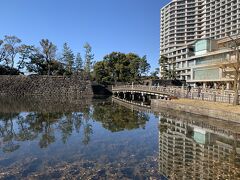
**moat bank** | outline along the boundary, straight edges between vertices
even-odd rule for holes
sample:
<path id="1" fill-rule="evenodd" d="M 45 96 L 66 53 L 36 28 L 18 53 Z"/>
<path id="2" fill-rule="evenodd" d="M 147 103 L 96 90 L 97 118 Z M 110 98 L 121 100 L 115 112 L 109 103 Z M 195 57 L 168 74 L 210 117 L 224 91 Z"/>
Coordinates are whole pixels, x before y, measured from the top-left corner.
<path id="1" fill-rule="evenodd" d="M 39 75 L 29 76 L 18 75 L 16 76 L 0 76 L 0 94 L 3 95 L 34 95 L 55 96 L 57 97 L 61 95 L 74 97 L 73 96 L 89 96 L 93 95 L 92 87 L 90 81 L 81 80 L 79 77 L 75 76 L 70 77 L 58 76 L 37 76 Z"/>
<path id="2" fill-rule="evenodd" d="M 162 108 L 166 108 L 175 110 L 180 111 L 182 111 L 194 114 L 210 117 L 228 121 L 240 123 L 240 107 L 238 106 L 235 107 L 229 104 L 212 102 L 203 101 L 186 99 L 173 100 L 169 101 L 156 99 L 152 99 L 154 100 L 151 100 L 151 106 L 154 111 L 157 111 L 157 109 Z"/>

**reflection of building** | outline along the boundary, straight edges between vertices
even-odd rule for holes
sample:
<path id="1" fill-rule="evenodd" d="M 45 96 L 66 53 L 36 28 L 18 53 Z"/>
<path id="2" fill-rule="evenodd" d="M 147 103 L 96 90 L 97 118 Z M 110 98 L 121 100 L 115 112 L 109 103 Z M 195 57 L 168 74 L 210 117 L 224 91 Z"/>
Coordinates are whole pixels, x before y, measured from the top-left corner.
<path id="1" fill-rule="evenodd" d="M 194 64 L 193 56 L 198 56 L 198 52 L 195 51 L 196 43 L 198 43 L 197 47 L 206 48 L 211 51 L 215 49 L 210 46 L 214 43 L 209 43 L 209 39 L 222 40 L 229 35 L 235 35 L 240 32 L 240 18 L 239 20 L 240 9 L 239 0 L 234 0 L 230 1 L 226 0 L 217 1 L 213 0 L 171 0 L 171 2 L 164 6 L 161 10 L 161 38 L 160 42 L 161 50 L 161 55 L 166 56 L 171 63 L 172 61 L 176 68 L 178 79 L 183 79 L 187 81 L 192 81 L 193 72 L 191 68 Z M 216 81 L 220 79 L 217 76 L 216 70 L 210 68 L 206 73 L 214 73 L 216 74 L 208 79 L 203 79 L 206 81 Z M 205 54 L 206 61 L 202 61 L 199 63 L 209 63 L 212 58 L 216 60 L 217 56 L 213 57 L 204 50 L 200 52 Z M 201 73 L 199 69 L 197 72 L 201 78 Z M 194 79 L 201 82 L 202 79 Z M 173 64 L 169 67 L 173 69 Z M 196 42 L 199 40 L 203 40 L 200 42 Z"/>
<path id="2" fill-rule="evenodd" d="M 237 176 L 239 172 L 234 173 L 240 162 L 239 160 L 240 156 L 240 143 L 236 141 L 233 136 L 225 134 L 221 135 L 221 131 L 215 133 L 210 129 L 200 127 L 189 123 L 171 119 L 167 118 L 161 118 L 159 128 L 160 128 L 159 139 L 159 169 L 160 173 L 166 177 L 170 177 L 173 179 L 216 179 L 216 177 L 224 177 L 224 175 L 229 178 Z"/>
<path id="3" fill-rule="evenodd" d="M 3 138 L 0 138 L 0 148 L 2 148 L 3 144 Z"/>

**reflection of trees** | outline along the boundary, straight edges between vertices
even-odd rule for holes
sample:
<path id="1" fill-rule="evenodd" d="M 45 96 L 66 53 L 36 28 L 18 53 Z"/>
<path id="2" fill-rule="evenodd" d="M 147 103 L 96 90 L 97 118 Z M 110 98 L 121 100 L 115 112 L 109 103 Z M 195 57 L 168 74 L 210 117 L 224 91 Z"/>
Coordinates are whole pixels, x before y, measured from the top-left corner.
<path id="1" fill-rule="evenodd" d="M 13 141 L 13 140 L 16 135 L 14 131 L 14 124 L 13 120 L 18 117 L 18 114 L 16 113 L 2 113 L 1 112 L 0 117 L 3 120 L 1 121 L 0 122 L 0 137 L 4 143 L 5 142 L 6 142 L 5 146 L 3 148 L 3 152 L 12 152 L 18 149 L 19 147 L 20 146 Z"/>
<path id="2" fill-rule="evenodd" d="M 11 113 L 0 114 L 0 148 L 5 152 L 11 152 L 17 150 L 20 146 L 20 142 L 38 140 L 39 148 L 45 148 L 56 141 L 57 134 L 60 134 L 61 139 L 63 143 L 66 143 L 71 136 L 73 132 L 80 133 L 82 134 L 82 143 L 86 145 L 90 142 L 93 132 L 93 128 L 91 123 L 91 119 L 101 122 L 103 127 L 113 132 L 125 130 L 129 130 L 139 128 L 144 128 L 147 120 L 148 121 L 149 117 L 144 113 L 133 111 L 117 105 L 114 105 L 109 102 L 103 103 L 98 103 L 92 106 L 93 107 L 87 106 L 81 109 L 81 112 L 69 112 L 61 113 L 57 112 L 53 113 L 46 112 L 16 113 L 15 114 Z"/>
<path id="3" fill-rule="evenodd" d="M 90 140 L 90 136 L 92 133 L 92 127 L 89 122 L 90 118 L 89 108 L 85 108 L 83 112 L 79 113 L 75 112 L 76 113 L 40 113 L 6 114 L 0 114 L 0 141 L 2 141 L 2 150 L 5 152 L 12 152 L 16 150 L 20 147 L 19 142 L 22 141 L 31 141 L 39 138 L 39 145 L 41 148 L 45 148 L 49 145 L 55 142 L 56 138 L 56 132 L 60 132 L 62 141 L 64 143 L 66 143 L 68 139 L 71 135 L 74 130 L 78 133 L 80 133 L 82 127 L 84 136 L 82 140 L 84 144 L 88 144 Z M 1 142 L 0 147 L 1 149 Z"/>
<path id="4" fill-rule="evenodd" d="M 160 123 L 158 129 L 159 127 L 159 131 L 162 135 L 162 133 L 166 133 L 168 128 L 168 125 L 164 123 L 168 120 L 166 118 L 162 117 L 160 121 L 162 122 Z"/>
<path id="5" fill-rule="evenodd" d="M 139 128 L 144 128 L 146 123 L 149 119 L 149 118 L 146 114 L 142 112 L 132 111 L 131 110 L 121 106 L 114 104 L 109 103 L 105 103 L 101 105 L 98 104 L 94 106 L 93 119 L 102 123 L 103 127 L 113 132 L 115 132 L 125 130 L 129 130 Z"/>

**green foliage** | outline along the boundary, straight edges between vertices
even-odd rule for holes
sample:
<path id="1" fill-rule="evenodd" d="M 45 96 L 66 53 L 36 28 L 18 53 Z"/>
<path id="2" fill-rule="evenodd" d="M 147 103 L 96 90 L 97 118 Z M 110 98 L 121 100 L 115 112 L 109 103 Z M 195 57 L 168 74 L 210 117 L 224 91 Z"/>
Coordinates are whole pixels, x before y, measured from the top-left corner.
<path id="1" fill-rule="evenodd" d="M 26 67 L 29 72 L 38 74 L 39 75 L 49 75 L 47 74 L 56 75 L 63 75 L 65 72 L 65 70 L 63 66 L 59 61 L 55 60 L 51 60 L 51 62 L 49 64 L 45 61 L 43 56 L 41 54 L 37 53 L 30 57 L 30 62 L 26 63 Z M 49 66 L 50 68 L 50 69 L 48 68 Z"/>
<path id="2" fill-rule="evenodd" d="M 52 106 L 50 101 L 48 100 L 44 103 L 36 103 L 42 99 L 35 101 L 30 96 L 29 99 L 23 98 L 16 100 L 15 98 L 11 99 L 5 97 L 1 97 L 0 102 L 0 108 L 5 109 L 6 105 L 17 111 L 24 107 L 29 108 L 34 112 L 22 113 L 9 112 L 7 113 L 0 113 L 0 139 L 4 141 L 3 145 L 0 149 L 5 148 L 5 152 L 8 152 L 16 150 L 16 144 L 22 141 L 33 141 L 38 142 L 40 148 L 45 148 L 56 141 L 60 137 L 63 143 L 67 143 L 72 134 L 79 133 L 79 141 L 86 145 L 91 141 L 91 137 L 93 134 L 93 126 L 97 121 L 105 128 L 113 132 L 115 132 L 140 128 L 145 128 L 146 123 L 149 119 L 149 116 L 145 113 L 134 111 L 118 105 L 109 101 L 94 101 L 92 105 L 81 104 L 80 108 L 76 108 L 76 104 L 66 101 L 64 101 L 65 106 L 70 107 L 70 110 L 63 109 L 58 106 Z M 39 111 L 35 109 L 36 107 L 43 110 Z M 7 147 L 8 144 L 12 145 Z M 47 108 L 45 107 L 47 103 Z"/>
<path id="3" fill-rule="evenodd" d="M 27 62 L 36 50 L 34 46 L 24 45 L 24 44 L 20 46 L 19 51 L 19 60 L 17 64 L 18 64 L 17 69 L 19 70 L 24 68 Z"/>
<path id="4" fill-rule="evenodd" d="M 150 66 L 147 62 L 146 56 L 142 57 L 142 58 L 137 55 L 133 53 L 126 54 L 118 52 L 113 52 L 110 54 L 105 56 L 102 61 L 97 62 L 94 67 L 94 76 L 97 82 L 101 83 L 102 84 L 112 84 L 118 82 L 134 82 L 139 81 L 141 80 L 141 76 L 149 71 L 150 67 Z"/>
<path id="5" fill-rule="evenodd" d="M 40 52 L 42 56 L 42 58 L 47 65 L 48 72 L 47 75 L 50 75 L 51 73 L 51 62 L 56 58 L 56 54 L 57 48 L 54 44 L 47 39 L 42 39 L 40 42 L 41 48 L 42 48 Z"/>
<path id="6" fill-rule="evenodd" d="M 67 43 L 64 43 L 63 48 L 62 58 L 61 59 L 65 65 L 65 68 L 67 75 L 71 75 L 73 72 L 74 56 L 74 54 L 70 48 Z"/>
<path id="7" fill-rule="evenodd" d="M 162 55 L 159 60 L 159 64 L 161 68 L 161 73 L 160 71 L 161 75 L 160 73 L 161 76 L 161 79 L 168 79 L 169 77 L 168 64 L 169 66 L 168 62 L 168 58 L 167 57 Z"/>
<path id="8" fill-rule="evenodd" d="M 121 131 L 134 129 L 139 128 L 144 128 L 146 123 L 149 119 L 149 117 L 144 113 L 139 112 L 135 111 L 131 111 L 131 110 L 121 106 L 109 103 L 105 103 L 101 105 L 98 104 L 94 106 L 93 119 L 102 123 L 102 126 L 112 132 L 117 132 Z"/>
<path id="9" fill-rule="evenodd" d="M 18 75 L 22 73 L 18 70 L 19 69 L 8 67 L 9 66 L 0 65 L 0 75 Z"/>
<path id="10" fill-rule="evenodd" d="M 168 58 L 167 57 L 162 55 L 159 60 L 159 64 L 161 69 L 160 73 L 161 79 L 167 80 L 165 79 L 176 79 L 177 74 L 176 71 L 176 63 L 174 62 L 170 62 Z"/>
<path id="11" fill-rule="evenodd" d="M 85 53 L 85 65 L 84 69 L 86 73 L 87 78 L 88 78 L 90 77 L 90 73 L 92 69 L 93 64 L 94 54 L 92 52 L 92 48 L 89 43 L 87 43 L 84 45 Z"/>
<path id="12" fill-rule="evenodd" d="M 40 75 L 46 75 L 48 70 L 47 67 L 47 65 L 43 58 L 43 56 L 39 53 L 35 53 L 37 54 L 33 54 L 30 58 L 30 62 L 26 64 L 26 69 L 27 67 L 28 72 L 32 73 L 36 73 Z"/>
<path id="13" fill-rule="evenodd" d="M 75 70 L 78 74 L 83 71 L 83 61 L 80 53 L 77 53 L 75 60 Z"/>
<path id="14" fill-rule="evenodd" d="M 29 45 L 21 44 L 22 40 L 15 36 L 4 36 L 3 40 L 0 39 L 0 64 L 1 68 L 0 70 L 0 74 L 4 74 L 9 73 L 9 75 L 18 74 L 24 74 L 20 71 L 26 71 L 26 70 L 30 73 L 35 73 L 41 75 L 71 75 L 75 73 L 80 76 L 84 79 L 90 79 L 93 73 L 94 59 L 94 55 L 92 52 L 92 48 L 89 43 L 84 44 L 85 55 L 84 63 L 80 53 L 77 53 L 76 58 L 73 52 L 66 42 L 63 46 L 63 51 L 61 57 L 57 58 L 56 55 L 57 51 L 57 47 L 52 42 L 47 39 L 42 39 L 40 42 L 40 47 L 36 47 Z M 13 63 L 17 63 L 16 65 Z"/>
<path id="15" fill-rule="evenodd" d="M 56 52 L 57 48 L 56 47 L 53 43 L 46 39 L 45 41 L 44 39 L 40 41 L 41 49 L 35 49 L 35 47 L 33 51 L 29 51 L 31 52 L 31 55 L 27 57 L 31 60 L 30 61 L 26 63 L 26 67 L 29 72 L 31 73 L 35 73 L 41 75 L 63 75 L 65 71 L 63 66 L 56 58 Z"/>

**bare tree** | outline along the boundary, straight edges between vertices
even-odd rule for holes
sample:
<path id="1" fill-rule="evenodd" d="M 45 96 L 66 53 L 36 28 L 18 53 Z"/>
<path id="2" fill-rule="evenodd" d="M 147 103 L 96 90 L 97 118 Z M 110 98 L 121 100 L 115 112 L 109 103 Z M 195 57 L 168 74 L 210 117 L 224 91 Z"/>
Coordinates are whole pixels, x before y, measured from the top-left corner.
<path id="1" fill-rule="evenodd" d="M 18 37 L 14 36 L 5 36 L 4 41 L 4 48 L 3 46 L 5 53 L 5 57 L 4 57 L 6 62 L 6 66 L 7 65 L 11 64 L 11 68 L 13 68 L 14 64 L 14 62 L 15 58 L 19 51 L 20 47 L 19 43 L 20 44 L 22 42 Z"/>
<path id="2" fill-rule="evenodd" d="M 48 70 L 48 75 L 50 75 L 51 63 L 55 58 L 56 56 L 57 47 L 51 42 L 47 39 L 42 39 L 40 42 L 41 47 L 42 49 L 42 53 L 44 60 L 47 64 Z"/>
<path id="3" fill-rule="evenodd" d="M 0 40 L 0 62 L 4 61 L 6 56 L 6 53 L 4 45 L 4 41 L 2 40 Z"/>
<path id="4" fill-rule="evenodd" d="M 234 36 L 232 36 L 228 35 L 229 39 L 230 39 L 229 46 L 232 50 L 229 54 L 230 56 L 225 63 L 222 64 L 221 67 L 225 73 L 230 71 L 233 73 L 229 76 L 234 79 L 234 96 L 233 105 L 239 105 L 239 95 L 240 71 L 240 33 L 239 33 Z"/>

